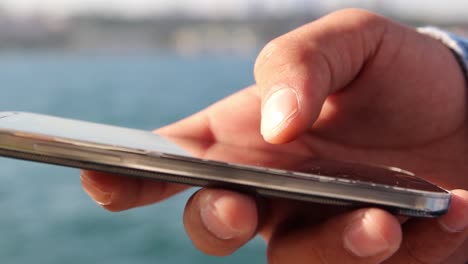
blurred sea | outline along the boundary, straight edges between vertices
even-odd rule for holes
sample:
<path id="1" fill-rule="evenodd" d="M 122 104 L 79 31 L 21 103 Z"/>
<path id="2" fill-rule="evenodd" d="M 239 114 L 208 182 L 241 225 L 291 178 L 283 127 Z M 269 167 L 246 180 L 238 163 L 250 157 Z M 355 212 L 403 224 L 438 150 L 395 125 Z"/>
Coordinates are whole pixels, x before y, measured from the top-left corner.
<path id="1" fill-rule="evenodd" d="M 0 263 L 68 263 L 133 263 L 178 263 L 265 263 L 265 246 L 258 238 L 232 256 L 221 258 L 207 256 L 197 251 L 185 235 L 182 223 L 182 215 L 185 202 L 190 195 L 190 191 L 159 204 L 119 213 L 109 213 L 93 203 L 80 186 L 78 170 L 36 163 L 0 158 Z M 255 56 L 206 56 L 183 58 L 176 55 L 161 55 L 153 54 L 123 55 L 3 54 L 0 58 L 0 109 L 37 112 L 143 129 L 152 129 L 172 122 L 191 114 L 253 82 L 252 71 Z"/>

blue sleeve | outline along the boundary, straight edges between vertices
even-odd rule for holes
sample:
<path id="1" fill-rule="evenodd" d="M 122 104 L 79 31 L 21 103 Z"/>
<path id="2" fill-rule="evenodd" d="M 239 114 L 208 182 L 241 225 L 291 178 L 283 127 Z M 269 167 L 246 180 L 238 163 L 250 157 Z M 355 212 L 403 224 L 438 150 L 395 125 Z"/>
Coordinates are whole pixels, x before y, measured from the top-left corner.
<path id="1" fill-rule="evenodd" d="M 428 35 L 437 39 L 447 46 L 453 51 L 460 63 L 463 69 L 465 74 L 468 79 L 468 39 L 450 32 L 445 31 L 435 27 L 425 27 L 417 29 L 420 33 Z"/>

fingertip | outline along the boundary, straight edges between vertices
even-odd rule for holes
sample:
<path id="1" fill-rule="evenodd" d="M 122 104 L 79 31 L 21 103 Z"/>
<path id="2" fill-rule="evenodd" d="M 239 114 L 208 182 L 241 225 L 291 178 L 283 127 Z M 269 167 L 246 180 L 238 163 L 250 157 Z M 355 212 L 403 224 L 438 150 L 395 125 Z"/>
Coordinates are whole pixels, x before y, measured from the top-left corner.
<path id="1" fill-rule="evenodd" d="M 438 219 L 439 223 L 444 230 L 450 233 L 455 233 L 462 232 L 466 230 L 468 226 L 468 191 L 459 189 L 452 191 L 451 204 L 448 213 Z"/>
<path id="2" fill-rule="evenodd" d="M 80 179 L 84 190 L 94 201 L 105 209 L 111 212 L 117 212 L 129 209 L 138 205 L 137 202 L 140 197 L 140 179 L 133 178 L 114 175 L 106 173 L 94 171 L 88 171 L 82 170 L 80 173 Z"/>
<path id="3" fill-rule="evenodd" d="M 113 176 L 99 172 L 82 170 L 80 173 L 80 180 L 84 190 L 95 202 L 102 206 L 109 206 L 112 202 L 113 196 L 116 190 L 119 189 L 119 182 L 114 180 Z"/>
<path id="4" fill-rule="evenodd" d="M 453 199 L 457 199 L 459 201 L 464 204 L 468 204 L 468 190 L 456 189 L 451 191 L 452 197 Z"/>
<path id="5" fill-rule="evenodd" d="M 255 199 L 247 195 L 227 190 L 213 189 L 203 189 L 196 193 L 187 206 L 184 216 L 184 223 L 186 230 L 194 245 L 200 250 L 208 254 L 220 256 L 229 255 L 251 239 L 256 233 L 258 221 L 258 214 Z"/>
<path id="6" fill-rule="evenodd" d="M 402 231 L 398 219 L 387 212 L 379 209 L 370 208 L 372 209 L 365 209 L 355 212 L 351 219 L 349 224 L 345 227 L 343 239 L 344 246 L 349 252 L 358 257 L 369 257 L 381 255 L 391 256 L 398 249 L 402 239 Z"/>
<path id="7" fill-rule="evenodd" d="M 114 212 L 116 212 L 147 205 L 161 201 L 190 187 L 186 185 L 175 184 L 149 179 L 119 175 L 115 175 L 102 172 L 81 170 L 80 175 L 80 180 L 85 191 L 91 198 L 105 209 Z"/>
<path id="8" fill-rule="evenodd" d="M 255 202 L 251 197 L 230 191 L 222 190 L 213 190 L 209 192 L 202 192 L 200 195 L 200 213 L 202 221 L 206 228 L 216 236 L 221 239 L 231 239 L 237 237 L 245 236 L 249 237 L 252 236 L 257 224 L 257 210 Z"/>

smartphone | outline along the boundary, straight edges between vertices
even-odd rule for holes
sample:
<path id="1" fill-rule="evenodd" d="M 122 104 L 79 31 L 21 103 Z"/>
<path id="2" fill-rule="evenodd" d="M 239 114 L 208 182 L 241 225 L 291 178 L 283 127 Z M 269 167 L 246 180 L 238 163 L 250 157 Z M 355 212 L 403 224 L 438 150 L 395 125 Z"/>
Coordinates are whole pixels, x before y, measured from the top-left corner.
<path id="1" fill-rule="evenodd" d="M 450 202 L 451 193 L 406 171 L 392 167 L 377 166 L 297 156 L 290 153 L 276 153 L 236 147 L 231 145 L 211 148 L 211 153 L 202 158 L 190 154 L 190 147 L 200 142 L 186 142 L 190 139 L 179 139 L 165 138 L 152 132 L 24 112 L 0 112 L 0 155 L 7 157 L 112 173 L 119 175 L 147 178 L 162 181 L 200 186 L 213 186 L 232 189 L 255 194 L 342 206 L 360 207 L 367 206 L 375 206 L 386 209 L 397 214 L 420 217 L 434 217 L 442 215 L 447 212 Z"/>

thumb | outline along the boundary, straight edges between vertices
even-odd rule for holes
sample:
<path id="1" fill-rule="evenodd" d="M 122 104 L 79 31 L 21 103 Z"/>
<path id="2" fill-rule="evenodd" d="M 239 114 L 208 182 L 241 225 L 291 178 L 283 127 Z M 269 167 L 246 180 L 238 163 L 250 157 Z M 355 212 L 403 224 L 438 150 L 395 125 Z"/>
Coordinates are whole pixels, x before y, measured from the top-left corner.
<path id="1" fill-rule="evenodd" d="M 261 132 L 264 138 L 271 143 L 284 143 L 292 140 L 311 126 L 318 117 L 327 96 L 345 86 L 356 76 L 363 67 L 367 59 L 375 53 L 389 20 L 367 11 L 350 9 L 336 12 L 295 30 L 272 41 L 266 45 L 257 59 L 254 72 L 256 81 L 262 95 L 262 109 Z"/>

